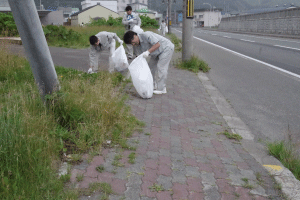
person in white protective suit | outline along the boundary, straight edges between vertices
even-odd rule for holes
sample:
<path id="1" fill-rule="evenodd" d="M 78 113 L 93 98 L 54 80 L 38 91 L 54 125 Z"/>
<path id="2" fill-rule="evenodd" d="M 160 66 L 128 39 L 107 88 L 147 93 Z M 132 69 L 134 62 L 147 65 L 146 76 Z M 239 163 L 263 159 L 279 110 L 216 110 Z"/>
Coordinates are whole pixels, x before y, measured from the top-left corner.
<path id="1" fill-rule="evenodd" d="M 125 27 L 126 31 L 132 30 L 134 26 L 141 26 L 141 20 L 138 14 L 132 12 L 132 8 L 131 6 L 127 6 L 125 9 L 126 11 L 123 17 L 122 24 L 126 26 Z M 127 54 L 128 59 L 132 59 L 133 57 L 134 50 L 132 45 L 127 43 L 125 49 L 128 55 Z"/>
<path id="2" fill-rule="evenodd" d="M 90 36 L 89 41 L 90 39 L 90 50 L 89 54 L 90 66 L 88 73 L 94 73 L 98 71 L 98 62 L 100 54 L 101 51 L 105 50 L 109 50 L 109 68 L 108 70 L 111 74 L 114 70 L 114 67 L 112 63 L 111 58 L 112 55 L 115 50 L 115 46 L 116 44 L 115 40 L 117 40 L 122 46 L 123 42 L 115 33 L 103 31 L 104 32 L 99 32 L 98 34 Z"/>
<path id="3" fill-rule="evenodd" d="M 164 21 L 163 19 L 159 29 L 161 30 L 161 34 L 164 36 L 165 36 L 166 28 L 166 23 Z"/>
<path id="4" fill-rule="evenodd" d="M 136 46 L 136 50 L 140 53 L 146 58 L 150 55 L 151 57 L 148 63 L 154 80 L 153 79 L 154 85 L 154 89 L 153 94 L 163 94 L 167 93 L 166 86 L 166 82 L 169 64 L 171 60 L 174 50 L 174 44 L 169 40 L 164 37 L 150 31 L 148 31 L 138 34 L 132 31 L 127 31 L 124 36 L 124 42 L 127 44 L 131 44 Z"/>

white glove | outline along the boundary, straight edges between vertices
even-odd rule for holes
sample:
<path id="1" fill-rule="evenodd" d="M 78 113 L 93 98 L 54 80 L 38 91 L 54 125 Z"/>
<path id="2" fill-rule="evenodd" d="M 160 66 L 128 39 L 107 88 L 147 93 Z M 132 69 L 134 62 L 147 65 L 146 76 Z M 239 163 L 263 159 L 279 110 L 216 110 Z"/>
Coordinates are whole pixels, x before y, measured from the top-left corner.
<path id="1" fill-rule="evenodd" d="M 123 45 L 123 41 L 121 40 L 117 41 L 121 44 L 119 45 Z"/>
<path id="2" fill-rule="evenodd" d="M 127 22 L 133 22 L 133 19 L 131 19 Z"/>
<path id="3" fill-rule="evenodd" d="M 149 56 L 150 52 L 148 51 L 146 51 L 142 53 L 143 57 L 146 58 Z"/>

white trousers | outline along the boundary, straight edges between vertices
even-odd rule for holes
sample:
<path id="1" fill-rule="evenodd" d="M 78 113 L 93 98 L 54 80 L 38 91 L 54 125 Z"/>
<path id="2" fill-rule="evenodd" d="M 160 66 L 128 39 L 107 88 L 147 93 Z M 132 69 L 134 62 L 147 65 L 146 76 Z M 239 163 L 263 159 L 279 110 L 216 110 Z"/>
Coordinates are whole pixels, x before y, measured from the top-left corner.
<path id="1" fill-rule="evenodd" d="M 172 47 L 168 47 L 157 57 L 151 57 L 149 63 L 148 63 L 154 80 L 153 81 L 155 86 L 157 86 L 157 90 L 162 91 L 166 86 L 166 82 L 168 71 L 169 64 L 171 60 L 174 50 L 174 45 L 170 46 Z"/>

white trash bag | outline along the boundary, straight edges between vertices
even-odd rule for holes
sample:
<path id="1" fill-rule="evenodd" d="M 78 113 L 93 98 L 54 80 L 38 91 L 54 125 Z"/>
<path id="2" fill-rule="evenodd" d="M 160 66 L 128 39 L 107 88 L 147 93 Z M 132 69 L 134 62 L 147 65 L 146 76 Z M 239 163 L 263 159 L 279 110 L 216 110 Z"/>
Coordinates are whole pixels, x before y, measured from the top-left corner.
<path id="1" fill-rule="evenodd" d="M 132 29 L 132 31 L 138 34 L 145 32 L 143 30 L 143 28 L 142 30 L 139 26 L 135 25 Z"/>
<path id="2" fill-rule="evenodd" d="M 151 98 L 153 95 L 153 78 L 150 69 L 146 60 L 143 56 L 144 55 L 141 55 L 139 56 L 133 60 L 128 68 L 130 72 L 132 81 L 135 88 L 139 95 L 143 98 Z"/>
<path id="3" fill-rule="evenodd" d="M 168 26 L 165 27 L 165 32 L 168 33 Z"/>
<path id="4" fill-rule="evenodd" d="M 126 56 L 124 47 L 122 45 L 118 47 L 113 53 L 111 57 L 111 61 L 114 66 L 114 70 L 115 69 L 118 71 L 122 71 L 128 68 L 129 64 L 128 63 L 127 57 Z"/>

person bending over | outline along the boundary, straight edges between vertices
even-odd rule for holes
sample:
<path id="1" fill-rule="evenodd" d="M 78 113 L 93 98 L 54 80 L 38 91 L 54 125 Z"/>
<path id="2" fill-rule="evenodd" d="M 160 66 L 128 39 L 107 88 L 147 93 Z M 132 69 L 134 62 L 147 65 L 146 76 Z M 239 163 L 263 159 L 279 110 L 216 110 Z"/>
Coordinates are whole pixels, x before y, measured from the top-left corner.
<path id="1" fill-rule="evenodd" d="M 117 40 L 122 46 L 123 42 L 115 33 L 103 31 L 104 32 L 99 32 L 98 34 L 90 36 L 89 40 L 90 42 L 90 50 L 89 54 L 90 66 L 88 73 L 93 73 L 98 72 L 98 65 L 100 53 L 104 50 L 109 50 L 109 68 L 108 70 L 111 74 L 114 70 L 114 67 L 112 63 L 111 57 L 115 49 L 116 42 L 114 41 Z"/>
<path id="2" fill-rule="evenodd" d="M 166 81 L 168 72 L 169 64 L 171 60 L 174 50 L 174 44 L 169 40 L 160 35 L 157 34 L 150 31 L 145 32 L 138 34 L 132 31 L 127 31 L 124 36 L 124 42 L 127 44 L 131 44 L 136 46 L 136 50 L 146 58 L 150 55 L 151 57 L 148 63 L 153 77 L 154 88 L 153 94 L 163 94 L 167 93 L 166 86 Z"/>

